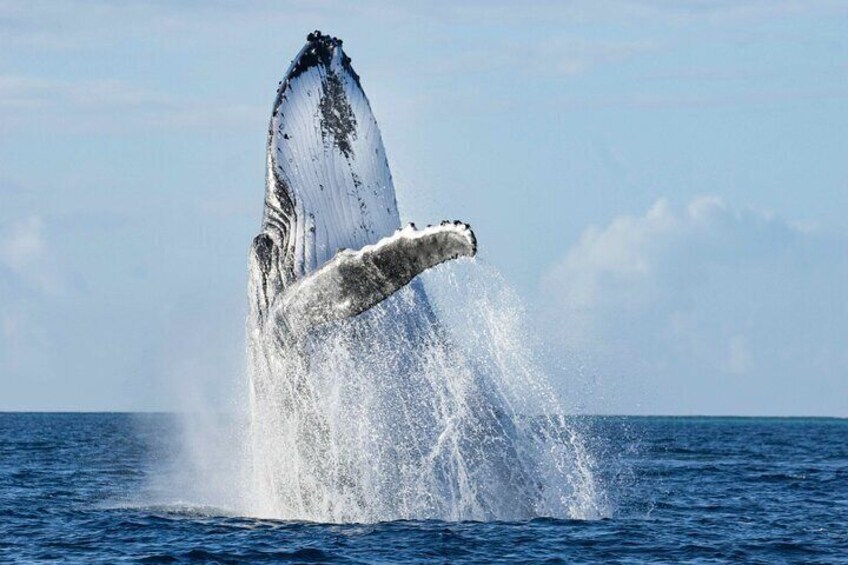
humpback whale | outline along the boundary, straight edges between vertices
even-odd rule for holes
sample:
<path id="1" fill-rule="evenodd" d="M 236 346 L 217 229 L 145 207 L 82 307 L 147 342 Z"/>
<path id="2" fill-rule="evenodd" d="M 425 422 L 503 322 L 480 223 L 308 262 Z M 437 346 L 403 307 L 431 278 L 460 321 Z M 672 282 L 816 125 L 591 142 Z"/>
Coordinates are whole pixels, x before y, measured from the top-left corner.
<path id="1" fill-rule="evenodd" d="M 477 254 L 476 236 L 467 224 L 453 220 L 419 229 L 413 225 L 401 226 L 394 186 L 380 132 L 365 93 L 340 40 L 317 31 L 310 34 L 278 86 L 267 134 L 265 199 L 261 229 L 250 245 L 248 348 L 254 481 L 263 513 L 284 518 L 330 521 L 369 521 L 402 518 L 476 519 L 531 516 L 539 487 L 531 478 L 530 457 L 515 439 L 515 426 L 495 385 L 460 356 L 437 317 L 418 274 L 447 261 Z"/>
<path id="2" fill-rule="evenodd" d="M 419 230 L 411 224 L 402 230 L 390 170 L 377 124 L 357 75 L 342 48 L 342 41 L 316 31 L 310 35 L 278 87 L 267 136 L 265 207 L 261 231 L 253 240 L 250 257 L 250 283 L 252 304 L 261 319 L 269 322 L 281 341 L 291 340 L 326 322 L 359 315 L 408 284 L 424 270 L 457 257 L 476 255 L 476 239 L 468 224 L 447 221 Z"/>

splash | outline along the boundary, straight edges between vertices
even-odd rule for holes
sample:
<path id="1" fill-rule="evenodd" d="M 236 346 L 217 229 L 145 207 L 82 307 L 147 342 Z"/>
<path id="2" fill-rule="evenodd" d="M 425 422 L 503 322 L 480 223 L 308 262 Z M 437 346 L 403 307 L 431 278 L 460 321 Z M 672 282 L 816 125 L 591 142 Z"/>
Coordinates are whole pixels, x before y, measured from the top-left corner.
<path id="1" fill-rule="evenodd" d="M 532 355 L 520 301 L 495 271 L 470 259 L 439 267 L 360 316 L 323 327 L 295 350 L 275 342 L 254 316 L 247 319 L 250 384 L 249 416 L 246 431 L 243 509 L 246 514 L 271 518 L 325 522 L 371 522 L 404 519 L 481 520 L 522 520 L 540 516 L 587 519 L 609 515 L 609 504 L 595 479 L 595 463 L 576 427 L 564 417 L 562 407 Z M 422 304 L 422 282 L 439 321 Z"/>

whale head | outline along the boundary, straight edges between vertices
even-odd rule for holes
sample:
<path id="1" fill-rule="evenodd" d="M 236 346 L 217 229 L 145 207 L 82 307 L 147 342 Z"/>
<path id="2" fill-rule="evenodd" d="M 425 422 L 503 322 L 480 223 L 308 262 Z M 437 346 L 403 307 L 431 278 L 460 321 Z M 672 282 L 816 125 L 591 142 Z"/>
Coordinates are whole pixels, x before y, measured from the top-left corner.
<path id="1" fill-rule="evenodd" d="M 270 249 L 272 243 L 279 251 L 277 258 L 268 255 L 268 261 L 279 259 L 282 276 L 289 281 L 297 280 L 319 268 L 334 256 L 339 249 L 357 249 L 376 242 L 400 227 L 394 187 L 379 129 L 359 79 L 342 47 L 342 41 L 317 31 L 307 35 L 307 42 L 292 62 L 284 78 L 279 84 L 268 129 L 266 171 L 266 192 L 263 231 L 268 240 L 261 247 Z"/>

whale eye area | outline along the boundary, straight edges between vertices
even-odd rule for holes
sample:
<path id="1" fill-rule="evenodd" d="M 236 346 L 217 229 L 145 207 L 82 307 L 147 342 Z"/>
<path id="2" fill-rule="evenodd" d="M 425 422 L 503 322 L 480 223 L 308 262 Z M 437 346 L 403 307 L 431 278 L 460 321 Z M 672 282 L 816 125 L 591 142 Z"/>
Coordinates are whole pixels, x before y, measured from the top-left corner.
<path id="1" fill-rule="evenodd" d="M 258 263 L 262 272 L 266 273 L 270 272 L 273 252 L 273 242 L 270 236 L 266 234 L 260 234 L 253 239 L 253 247 L 256 257 Z"/>

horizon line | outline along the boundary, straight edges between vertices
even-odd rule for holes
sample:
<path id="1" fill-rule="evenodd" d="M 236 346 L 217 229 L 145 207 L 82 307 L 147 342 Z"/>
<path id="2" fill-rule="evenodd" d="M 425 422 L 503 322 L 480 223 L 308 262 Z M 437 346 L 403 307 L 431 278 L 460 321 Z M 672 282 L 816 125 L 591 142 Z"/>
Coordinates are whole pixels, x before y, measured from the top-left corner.
<path id="1" fill-rule="evenodd" d="M 741 419 L 817 419 L 848 420 L 848 415 L 843 416 L 831 415 L 777 415 L 761 414 L 757 415 L 743 414 L 684 414 L 680 413 L 636 414 L 607 414 L 573 413 L 575 414 L 561 414 L 568 417 L 609 418 L 655 418 L 728 419 L 732 418 Z M 202 411 L 188 412 L 161 410 L 27 410 L 0 410 L 0 415 L 22 415 L 31 414 L 54 415 L 167 415 L 171 416 L 210 415 L 236 415 L 237 411 Z"/>

